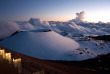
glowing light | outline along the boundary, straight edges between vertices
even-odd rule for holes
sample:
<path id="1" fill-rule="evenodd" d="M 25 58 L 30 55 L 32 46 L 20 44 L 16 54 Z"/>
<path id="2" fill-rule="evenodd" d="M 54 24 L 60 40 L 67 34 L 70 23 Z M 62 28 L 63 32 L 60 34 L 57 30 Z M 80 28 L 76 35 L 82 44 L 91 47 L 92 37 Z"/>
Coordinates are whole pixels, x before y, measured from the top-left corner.
<path id="1" fill-rule="evenodd" d="M 11 64 L 11 53 L 6 53 L 5 59 L 9 61 L 9 64 Z"/>
<path id="2" fill-rule="evenodd" d="M 15 68 L 18 68 L 18 72 L 21 73 L 22 72 L 22 68 L 21 59 L 22 58 L 16 59 L 13 58 L 13 63 Z"/>
<path id="3" fill-rule="evenodd" d="M 23 72 L 22 71 L 22 69 L 21 58 L 15 59 L 13 57 L 13 60 L 11 58 L 11 53 L 5 53 L 5 52 L 4 48 L 2 51 L 0 47 L 0 55 L 4 57 L 2 58 L 5 59 L 9 61 L 9 63 L 10 65 L 12 61 L 13 61 L 14 67 L 17 68 L 19 73 Z"/>
<path id="4" fill-rule="evenodd" d="M 3 49 L 4 50 L 0 50 L 0 55 L 2 55 L 4 59 L 5 57 L 5 50 Z"/>

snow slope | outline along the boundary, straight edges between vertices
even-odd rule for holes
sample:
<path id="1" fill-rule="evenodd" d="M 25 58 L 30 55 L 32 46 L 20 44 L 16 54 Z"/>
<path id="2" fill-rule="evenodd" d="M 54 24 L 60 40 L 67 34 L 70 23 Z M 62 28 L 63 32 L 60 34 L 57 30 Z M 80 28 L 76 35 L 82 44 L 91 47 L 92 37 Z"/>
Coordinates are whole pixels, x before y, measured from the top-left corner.
<path id="1" fill-rule="evenodd" d="M 77 49 L 78 49 L 79 45 L 78 43 L 73 40 L 62 36 L 52 31 L 47 32 L 43 32 L 43 30 L 36 30 L 32 31 L 26 31 L 20 32 L 10 37 L 9 37 L 2 41 L 0 41 L 0 45 L 5 47 L 14 51 L 28 55 L 34 57 L 41 59 L 52 60 L 74 60 L 75 57 L 73 56 L 69 56 L 72 52 L 73 51 Z"/>

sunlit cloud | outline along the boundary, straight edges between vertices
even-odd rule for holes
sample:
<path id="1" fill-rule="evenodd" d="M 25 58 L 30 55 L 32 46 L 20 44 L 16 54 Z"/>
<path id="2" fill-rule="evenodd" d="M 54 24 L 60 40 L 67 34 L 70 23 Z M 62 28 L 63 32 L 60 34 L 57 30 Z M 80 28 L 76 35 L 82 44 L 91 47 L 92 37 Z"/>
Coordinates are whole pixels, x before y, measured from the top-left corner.
<path id="1" fill-rule="evenodd" d="M 99 12 L 101 13 L 97 12 L 93 12 L 89 13 L 87 12 L 85 16 L 85 19 L 83 20 L 90 22 L 100 22 L 98 21 L 106 22 L 110 22 L 110 14 L 107 12 Z"/>

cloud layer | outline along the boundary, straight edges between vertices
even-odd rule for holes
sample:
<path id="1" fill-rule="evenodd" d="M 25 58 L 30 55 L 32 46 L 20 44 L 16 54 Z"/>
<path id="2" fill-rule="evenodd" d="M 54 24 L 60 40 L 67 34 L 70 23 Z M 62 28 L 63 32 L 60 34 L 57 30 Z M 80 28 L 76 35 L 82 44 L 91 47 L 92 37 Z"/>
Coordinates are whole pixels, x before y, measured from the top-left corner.
<path id="1" fill-rule="evenodd" d="M 84 18 L 85 14 L 85 12 L 83 11 L 79 13 L 76 13 L 76 18 L 69 21 L 72 22 L 82 22 Z"/>
<path id="2" fill-rule="evenodd" d="M 33 25 L 25 21 L 23 22 L 17 22 L 18 26 L 19 26 L 20 30 L 31 30 L 35 29 Z"/>
<path id="3" fill-rule="evenodd" d="M 82 12 L 78 13 L 76 13 L 77 17 L 76 18 L 71 20 L 67 22 L 62 22 L 56 21 L 58 22 L 53 21 L 49 21 L 49 22 L 41 20 L 42 19 L 36 18 L 30 18 L 30 20 L 28 21 L 10 22 L 4 21 L 0 21 L 0 39 L 2 39 L 9 36 L 10 35 L 15 32 L 19 30 L 27 30 L 42 29 L 50 29 L 60 34 L 63 32 L 64 32 L 68 33 L 72 35 L 73 34 L 77 34 L 75 33 L 80 34 L 84 34 L 88 35 L 95 34 L 102 35 L 106 34 L 110 34 L 110 23 L 100 23 L 102 22 L 97 23 L 93 23 L 85 22 L 83 21 L 85 13 L 83 10 Z"/>
<path id="4" fill-rule="evenodd" d="M 39 28 L 43 28 L 50 29 L 50 26 L 48 22 L 46 21 L 44 21 L 38 18 L 30 18 L 29 23 L 33 25 L 34 27 Z"/>
<path id="5" fill-rule="evenodd" d="M 18 23 L 5 21 L 0 21 L 0 39 L 2 39 L 10 35 L 19 30 L 19 28 L 17 24 Z"/>
<path id="6" fill-rule="evenodd" d="M 83 21 L 85 13 L 83 10 L 82 12 L 78 13 L 76 13 L 77 17 L 76 18 L 77 21 Z"/>

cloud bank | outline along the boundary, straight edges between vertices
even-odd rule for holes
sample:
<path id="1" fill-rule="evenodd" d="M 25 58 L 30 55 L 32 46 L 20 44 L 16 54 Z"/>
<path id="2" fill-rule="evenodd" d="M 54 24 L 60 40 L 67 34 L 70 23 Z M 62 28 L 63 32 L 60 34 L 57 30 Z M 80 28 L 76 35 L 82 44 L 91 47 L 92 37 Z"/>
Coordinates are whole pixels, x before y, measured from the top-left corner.
<path id="1" fill-rule="evenodd" d="M 50 29 L 60 34 L 63 32 L 65 32 L 72 35 L 73 34 L 77 34 L 75 33 L 80 34 L 84 34 L 88 35 L 97 34 L 99 35 L 110 34 L 110 23 L 100 23 L 102 22 L 97 23 L 93 23 L 85 22 L 83 21 L 85 13 L 83 10 L 82 12 L 78 13 L 76 13 L 77 17 L 76 18 L 71 20 L 67 22 L 63 22 L 57 21 L 58 22 L 53 21 L 49 21 L 49 22 L 41 20 L 42 19 L 36 18 L 30 18 L 30 20 L 28 21 L 10 22 L 4 21 L 0 21 L 0 39 L 2 39 L 9 36 L 10 35 L 15 32 L 19 30 L 26 30 L 41 29 Z"/>
<path id="2" fill-rule="evenodd" d="M 83 11 L 79 13 L 76 13 L 76 18 L 69 21 L 72 22 L 83 22 L 84 16 L 85 16 L 85 12 Z"/>
<path id="3" fill-rule="evenodd" d="M 77 17 L 76 18 L 77 21 L 83 21 L 85 13 L 83 10 L 82 12 L 78 13 L 76 13 Z"/>
<path id="4" fill-rule="evenodd" d="M 33 25 L 25 21 L 21 22 L 17 22 L 18 26 L 19 26 L 20 30 L 34 30 L 35 28 Z"/>
<path id="5" fill-rule="evenodd" d="M 48 22 L 46 21 L 44 21 L 38 18 L 30 18 L 29 23 L 33 25 L 34 27 L 39 28 L 43 28 L 50 29 L 50 26 Z"/>
<path id="6" fill-rule="evenodd" d="M 0 39 L 2 39 L 10 35 L 19 30 L 19 28 L 17 24 L 18 23 L 5 21 L 0 21 Z"/>
<path id="7" fill-rule="evenodd" d="M 5 38 L 11 35 L 17 31 L 26 30 L 32 30 L 36 28 L 31 24 L 27 22 L 23 21 L 25 22 L 16 22 L 4 21 L 0 21 L 0 40 Z"/>

